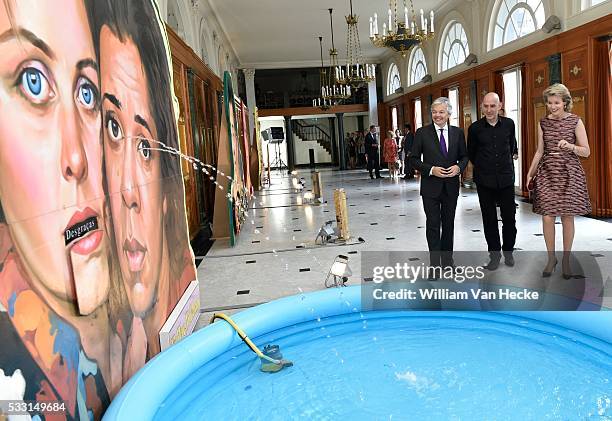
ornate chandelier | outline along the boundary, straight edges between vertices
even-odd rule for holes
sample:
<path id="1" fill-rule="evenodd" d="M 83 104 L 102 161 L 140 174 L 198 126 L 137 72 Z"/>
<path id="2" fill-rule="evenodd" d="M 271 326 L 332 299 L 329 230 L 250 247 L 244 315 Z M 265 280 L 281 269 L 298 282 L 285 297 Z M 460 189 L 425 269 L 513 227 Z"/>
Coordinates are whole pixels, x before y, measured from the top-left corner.
<path id="1" fill-rule="evenodd" d="M 323 59 L 323 52 L 322 41 L 323 37 L 319 36 L 320 48 L 321 63 L 320 72 L 320 88 L 321 96 L 313 100 L 313 107 L 318 107 L 323 111 L 327 111 L 331 106 L 330 100 L 329 102 L 324 95 L 326 85 L 328 81 L 327 70 L 324 66 Z"/>
<path id="2" fill-rule="evenodd" d="M 336 105 L 351 97 L 351 87 L 343 84 L 339 81 L 340 77 L 338 61 L 338 54 L 335 48 L 334 39 L 333 24 L 332 13 L 333 9 L 329 8 L 331 35 L 332 47 L 329 52 L 330 58 L 330 63 L 329 72 L 327 75 L 327 84 L 322 89 L 322 97 L 330 101 L 332 105 Z"/>
<path id="3" fill-rule="evenodd" d="M 334 70 L 339 83 L 350 85 L 357 87 L 367 83 L 375 79 L 375 64 L 366 64 L 362 52 L 360 45 L 358 26 L 358 21 L 359 17 L 353 13 L 352 4 L 352 0 L 350 0 L 350 14 L 345 17 L 347 24 L 347 60 L 345 69 L 339 66 Z"/>
<path id="4" fill-rule="evenodd" d="M 398 20 L 397 0 L 389 0 L 388 19 L 388 24 L 383 22 L 383 30 L 382 35 L 379 34 L 378 17 L 376 13 L 370 19 L 370 38 L 375 46 L 380 47 L 385 47 L 401 53 L 404 58 L 407 55 L 411 48 L 429 39 L 433 38 L 434 34 L 434 12 L 430 10 L 430 20 L 424 17 L 423 9 L 420 9 L 420 25 L 418 24 L 412 0 L 410 1 L 412 20 L 409 21 L 408 9 L 404 0 L 404 21 Z"/>

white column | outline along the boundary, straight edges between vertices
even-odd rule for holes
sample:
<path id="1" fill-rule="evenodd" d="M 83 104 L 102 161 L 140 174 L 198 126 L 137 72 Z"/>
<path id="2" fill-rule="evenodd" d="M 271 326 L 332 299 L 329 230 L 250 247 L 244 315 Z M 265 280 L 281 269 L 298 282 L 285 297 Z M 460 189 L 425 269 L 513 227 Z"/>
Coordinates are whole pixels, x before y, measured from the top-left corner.
<path id="1" fill-rule="evenodd" d="M 252 144 L 254 140 L 252 137 L 253 130 L 255 125 L 253 113 L 256 107 L 256 98 L 255 94 L 254 81 L 255 69 L 250 68 L 248 69 L 241 69 L 245 77 L 246 92 L 247 98 L 247 103 L 249 111 L 248 114 L 249 120 L 249 128 L 250 132 L 249 135 L 250 143 Z"/>
<path id="2" fill-rule="evenodd" d="M 377 103 L 376 80 L 374 79 L 368 83 L 368 94 L 369 124 L 372 125 L 378 126 L 378 118 Z"/>

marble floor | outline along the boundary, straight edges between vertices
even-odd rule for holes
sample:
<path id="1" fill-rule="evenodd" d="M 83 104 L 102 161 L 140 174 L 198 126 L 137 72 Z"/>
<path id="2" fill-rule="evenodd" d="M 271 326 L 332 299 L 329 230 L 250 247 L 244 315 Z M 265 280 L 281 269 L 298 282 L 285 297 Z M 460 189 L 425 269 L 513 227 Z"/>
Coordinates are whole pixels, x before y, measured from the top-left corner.
<path id="1" fill-rule="evenodd" d="M 326 276 L 336 256 L 341 254 L 349 257 L 349 266 L 352 272 L 347 285 L 361 283 L 361 254 L 365 251 L 426 251 L 425 218 L 419 194 L 419 180 L 393 181 L 388 178 L 371 180 L 365 170 L 338 171 L 329 169 L 321 170 L 324 203 L 319 205 L 304 204 L 303 193 L 312 189 L 310 170 L 302 168 L 296 175 L 273 173 L 271 185 L 257 193 L 234 247 L 226 240 L 217 240 L 207 254 L 203 256 L 197 272 L 200 283 L 201 311 L 198 327 L 208 324 L 212 311 L 223 311 L 230 314 L 252 306 L 289 295 L 323 289 Z M 486 250 L 478 198 L 475 190 L 463 189 L 460 195 L 456 212 L 454 246 L 455 250 Z M 573 249 L 600 253 L 607 273 L 612 273 L 612 253 L 612 223 L 578 216 L 575 220 L 576 232 Z M 335 220 L 333 193 L 338 187 L 346 190 L 351 239 L 344 245 L 315 245 L 315 238 L 319 229 L 326 221 Z M 516 248 L 522 250 L 545 250 L 540 217 L 532 213 L 530 204 L 517 197 L 517 234 Z M 560 225 L 558 225 L 557 250 L 562 250 Z M 305 185 L 302 191 L 294 188 L 299 180 Z"/>

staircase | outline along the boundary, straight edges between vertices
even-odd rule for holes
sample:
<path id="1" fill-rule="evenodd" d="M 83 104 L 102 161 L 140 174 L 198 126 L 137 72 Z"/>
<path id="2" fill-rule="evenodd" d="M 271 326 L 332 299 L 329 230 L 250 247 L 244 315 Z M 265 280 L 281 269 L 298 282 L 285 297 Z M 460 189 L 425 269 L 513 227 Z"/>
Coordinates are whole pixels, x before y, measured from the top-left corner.
<path id="1" fill-rule="evenodd" d="M 304 120 L 292 120 L 291 123 L 293 133 L 304 141 L 316 141 L 320 146 L 324 148 L 327 153 L 331 154 L 331 136 L 317 124 L 310 124 Z"/>

